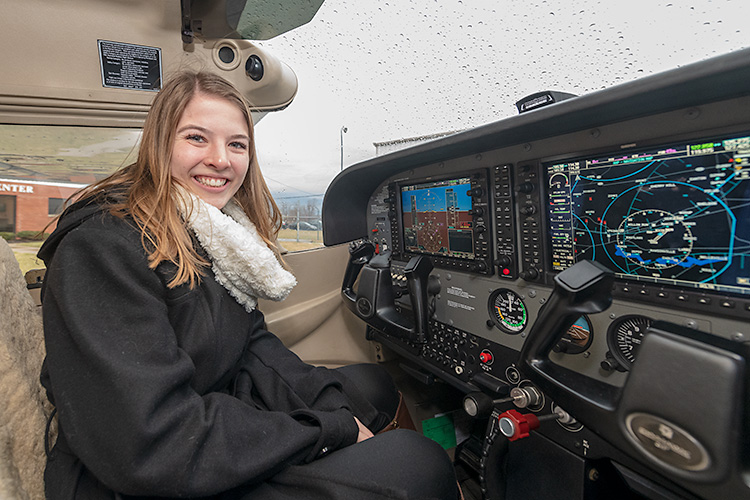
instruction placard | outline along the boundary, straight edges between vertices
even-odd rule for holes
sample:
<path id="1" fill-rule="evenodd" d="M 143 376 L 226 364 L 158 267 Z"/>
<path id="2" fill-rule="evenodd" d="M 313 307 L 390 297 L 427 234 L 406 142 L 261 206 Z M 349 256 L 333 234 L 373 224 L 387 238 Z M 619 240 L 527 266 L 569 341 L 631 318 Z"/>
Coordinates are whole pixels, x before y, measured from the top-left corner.
<path id="1" fill-rule="evenodd" d="M 98 40 L 102 83 L 104 87 L 135 90 L 154 91 L 160 90 L 162 78 L 161 48 L 102 40 Z"/>

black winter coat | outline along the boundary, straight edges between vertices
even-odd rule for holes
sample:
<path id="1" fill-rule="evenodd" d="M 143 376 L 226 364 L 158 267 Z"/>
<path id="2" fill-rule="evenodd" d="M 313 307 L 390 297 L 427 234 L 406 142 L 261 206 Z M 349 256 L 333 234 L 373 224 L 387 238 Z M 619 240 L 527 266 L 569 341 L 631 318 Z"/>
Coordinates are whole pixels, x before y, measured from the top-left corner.
<path id="1" fill-rule="evenodd" d="M 366 424 L 377 414 L 337 373 L 305 364 L 264 327 L 263 315 L 256 310 L 249 315 L 208 272 L 198 287 L 167 288 L 175 267 L 164 263 L 150 270 L 140 234 L 131 221 L 104 213 L 99 206 L 78 204 L 69 209 L 39 253 L 48 266 L 43 293 L 43 313 L 47 355 L 41 379 L 59 413 L 60 436 L 48 460 L 45 476 L 47 499 L 110 498 L 114 494 L 172 497 L 210 496 L 244 484 L 262 482 L 288 465 L 312 462 L 326 448 L 332 450 L 355 443 L 358 433 L 353 413 Z"/>

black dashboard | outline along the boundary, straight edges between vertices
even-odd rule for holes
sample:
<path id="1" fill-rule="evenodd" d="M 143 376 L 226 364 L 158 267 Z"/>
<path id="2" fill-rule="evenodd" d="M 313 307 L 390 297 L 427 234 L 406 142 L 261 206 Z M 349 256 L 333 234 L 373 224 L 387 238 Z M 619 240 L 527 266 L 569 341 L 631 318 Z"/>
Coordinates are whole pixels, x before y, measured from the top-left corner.
<path id="1" fill-rule="evenodd" d="M 611 307 L 598 314 L 580 314 L 548 355 L 553 363 L 583 377 L 617 389 L 625 385 L 649 326 L 662 321 L 740 344 L 750 342 L 750 50 L 745 50 L 556 104 L 359 164 L 341 173 L 330 186 L 323 205 L 324 240 L 327 246 L 365 238 L 379 255 L 389 254 L 391 282 L 399 311 L 410 309 L 406 265 L 413 257 L 424 256 L 431 260 L 428 331 L 423 343 L 370 327 L 370 337 L 387 345 L 410 362 L 416 376 L 438 378 L 467 393 L 480 390 L 497 398 L 508 394 L 508 388 L 525 389 L 525 408 L 540 415 L 554 413 L 556 403 L 525 378 L 517 360 L 529 332 L 552 293 L 555 277 L 581 260 L 595 261 L 615 273 Z M 543 434 L 578 457 L 620 456 L 575 418 L 544 426 Z M 709 498 L 716 492 L 750 492 L 746 485 L 714 489 L 654 474 L 625 457 L 615 459 L 665 490 L 689 498 Z M 734 464 L 736 476 L 748 467 L 748 434 L 739 433 L 741 464 Z M 648 486 L 649 497 L 665 499 Z"/>

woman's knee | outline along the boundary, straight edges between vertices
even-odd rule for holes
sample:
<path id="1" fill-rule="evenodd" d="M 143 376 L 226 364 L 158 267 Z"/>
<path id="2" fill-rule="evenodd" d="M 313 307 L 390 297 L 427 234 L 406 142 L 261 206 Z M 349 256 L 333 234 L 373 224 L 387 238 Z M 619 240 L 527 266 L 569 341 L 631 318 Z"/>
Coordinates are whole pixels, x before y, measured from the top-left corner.
<path id="1" fill-rule="evenodd" d="M 388 449 L 391 453 L 390 462 L 388 466 L 395 474 L 394 478 L 409 486 L 411 493 L 416 494 L 415 498 L 456 499 L 458 494 L 454 468 L 452 462 L 443 448 L 434 441 L 412 431 L 404 430 L 396 430 L 377 436 L 376 440 L 380 440 L 380 447 Z"/>

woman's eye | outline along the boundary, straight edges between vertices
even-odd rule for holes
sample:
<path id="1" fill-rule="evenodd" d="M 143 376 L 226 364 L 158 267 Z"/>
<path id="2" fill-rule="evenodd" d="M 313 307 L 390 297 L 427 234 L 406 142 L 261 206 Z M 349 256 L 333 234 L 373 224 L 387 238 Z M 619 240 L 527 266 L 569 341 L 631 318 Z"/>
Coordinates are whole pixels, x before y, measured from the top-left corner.
<path id="1" fill-rule="evenodd" d="M 186 140 L 197 142 L 205 142 L 205 138 L 203 136 L 196 134 L 190 134 L 186 136 Z"/>
<path id="2" fill-rule="evenodd" d="M 248 149 L 248 145 L 247 144 L 243 142 L 239 142 L 235 141 L 235 142 L 230 143 L 230 146 L 237 149 L 247 150 Z"/>

